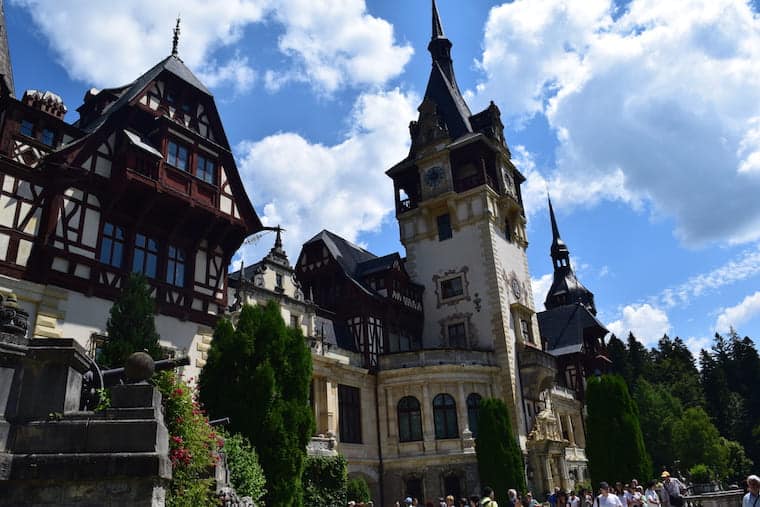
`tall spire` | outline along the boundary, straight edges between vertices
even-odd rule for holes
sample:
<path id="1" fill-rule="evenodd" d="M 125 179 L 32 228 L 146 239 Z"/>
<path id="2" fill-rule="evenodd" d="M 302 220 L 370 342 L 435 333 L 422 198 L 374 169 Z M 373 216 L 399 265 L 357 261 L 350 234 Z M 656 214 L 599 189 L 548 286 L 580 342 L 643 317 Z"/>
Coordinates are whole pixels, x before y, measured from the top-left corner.
<path id="1" fill-rule="evenodd" d="M 552 231 L 552 237 L 551 256 L 554 262 L 555 269 L 564 265 L 570 267 L 569 250 L 561 238 L 558 228 L 550 196 L 547 194 Z"/>
<path id="2" fill-rule="evenodd" d="M 172 51 L 171 56 L 178 56 L 178 47 L 180 31 L 180 16 L 177 17 L 176 25 L 173 31 L 173 40 Z"/>
<path id="3" fill-rule="evenodd" d="M 444 35 L 442 26 L 438 12 L 436 1 L 432 0 L 432 15 L 433 13 L 432 22 L 432 35 L 431 39 L 444 38 Z"/>
<path id="4" fill-rule="evenodd" d="M 6 90 L 12 97 L 14 94 L 14 88 L 13 75 L 10 54 L 7 35 L 7 27 L 4 14 L 3 0 L 0 0 L 0 92 L 4 92 Z"/>
<path id="5" fill-rule="evenodd" d="M 551 257 L 554 265 L 554 277 L 552 285 L 548 292 L 544 303 L 547 310 L 570 304 L 580 304 L 587 308 L 592 314 L 596 315 L 593 293 L 586 288 L 577 278 L 570 264 L 570 253 L 568 247 L 561 238 L 551 200 L 547 194 L 552 231 Z"/>
<path id="6" fill-rule="evenodd" d="M 450 53 L 452 43 L 445 37 L 439 15 L 435 0 L 432 0 L 432 27 L 431 40 L 428 46 L 428 50 L 431 54 L 434 64 L 438 64 L 448 80 L 450 85 L 457 87 L 454 75 L 453 64 Z"/>

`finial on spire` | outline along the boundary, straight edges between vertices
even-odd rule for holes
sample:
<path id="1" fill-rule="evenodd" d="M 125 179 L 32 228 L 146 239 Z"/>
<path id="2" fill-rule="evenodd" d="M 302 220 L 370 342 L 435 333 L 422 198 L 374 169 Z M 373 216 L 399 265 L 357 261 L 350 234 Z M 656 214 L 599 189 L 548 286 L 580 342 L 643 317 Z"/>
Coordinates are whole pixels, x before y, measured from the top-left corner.
<path id="1" fill-rule="evenodd" d="M 283 230 L 279 224 L 278 225 L 275 229 L 276 231 L 275 250 L 281 251 L 282 249 L 282 244 L 281 233 Z"/>
<path id="2" fill-rule="evenodd" d="M 176 25 L 173 31 L 173 35 L 172 56 L 178 56 L 178 47 L 180 31 L 180 16 L 177 17 Z"/>
<path id="3" fill-rule="evenodd" d="M 431 39 L 442 38 L 444 37 L 443 29 L 438 12 L 436 1 L 432 0 L 432 34 Z"/>

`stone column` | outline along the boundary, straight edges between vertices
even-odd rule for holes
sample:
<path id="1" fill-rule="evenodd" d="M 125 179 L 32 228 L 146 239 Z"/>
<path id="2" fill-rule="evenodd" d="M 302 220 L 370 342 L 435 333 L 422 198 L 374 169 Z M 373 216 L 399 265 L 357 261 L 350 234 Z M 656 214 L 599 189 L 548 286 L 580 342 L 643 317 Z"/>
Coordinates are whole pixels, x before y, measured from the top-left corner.
<path id="1" fill-rule="evenodd" d="M 435 433 L 432 402 L 430 397 L 428 384 L 423 384 L 422 409 L 421 411 L 423 427 L 423 438 L 425 451 L 434 450 L 435 446 Z"/>
<path id="2" fill-rule="evenodd" d="M 566 425 L 568 432 L 569 440 L 571 444 L 575 446 L 576 444 L 573 424 L 571 415 L 567 414 L 569 415 L 564 416 L 566 417 Z"/>

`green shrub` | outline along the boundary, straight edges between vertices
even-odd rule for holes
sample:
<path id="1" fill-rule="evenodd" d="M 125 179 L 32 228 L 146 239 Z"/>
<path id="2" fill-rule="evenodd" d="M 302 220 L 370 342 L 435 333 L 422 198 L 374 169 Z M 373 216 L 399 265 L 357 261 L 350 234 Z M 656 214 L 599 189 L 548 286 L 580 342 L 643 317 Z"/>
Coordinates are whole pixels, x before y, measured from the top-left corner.
<path id="1" fill-rule="evenodd" d="M 690 468 L 689 472 L 689 476 L 691 481 L 698 484 L 702 484 L 709 483 L 712 478 L 712 474 L 710 470 L 706 465 L 702 464 L 697 464 Z"/>
<path id="2" fill-rule="evenodd" d="M 247 438 L 239 434 L 229 435 L 225 434 L 223 450 L 227 457 L 227 463 L 230 474 L 230 480 L 239 497 L 248 496 L 258 503 L 266 493 L 266 480 L 255 450 L 251 445 Z"/>
<path id="3" fill-rule="evenodd" d="M 364 478 L 360 477 L 353 477 L 348 480 L 346 489 L 348 494 L 346 494 L 348 501 L 352 500 L 358 503 L 361 502 L 368 502 L 371 498 L 369 487 Z"/>
<path id="4" fill-rule="evenodd" d="M 224 442 L 209 424 L 207 418 L 197 402 L 193 398 L 191 388 L 172 371 L 164 371 L 154 376 L 154 383 L 163 396 L 165 411 L 165 420 L 170 436 L 170 450 L 169 455 L 172 465 L 172 479 L 166 497 L 166 507 L 176 507 L 217 506 L 214 488 L 213 469 L 218 459 L 218 450 Z"/>
<path id="5" fill-rule="evenodd" d="M 476 439 L 476 453 L 481 485 L 492 487 L 496 493 L 496 500 L 500 503 L 507 503 L 506 495 L 509 488 L 513 488 L 519 491 L 525 491 L 524 468 L 522 454 L 513 433 L 507 407 L 502 400 L 494 398 L 487 398 L 480 401 L 477 421 L 478 427 L 478 435 Z"/>
<path id="6" fill-rule="evenodd" d="M 334 457 L 319 457 L 311 456 L 307 457 L 302 479 L 304 505 L 309 506 L 332 507 L 344 507 L 347 502 L 347 464 L 345 458 L 341 455 Z"/>

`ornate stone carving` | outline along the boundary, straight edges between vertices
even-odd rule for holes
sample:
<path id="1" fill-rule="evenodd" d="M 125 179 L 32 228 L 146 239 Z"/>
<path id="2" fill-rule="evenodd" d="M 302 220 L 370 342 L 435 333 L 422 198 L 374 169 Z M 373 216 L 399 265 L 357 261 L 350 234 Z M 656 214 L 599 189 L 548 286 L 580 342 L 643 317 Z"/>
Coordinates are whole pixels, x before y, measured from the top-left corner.
<path id="1" fill-rule="evenodd" d="M 29 316 L 27 312 L 19 307 L 15 293 L 10 293 L 6 295 L 0 295 L 0 330 L 15 336 L 26 337 L 28 326 L 28 322 Z"/>

